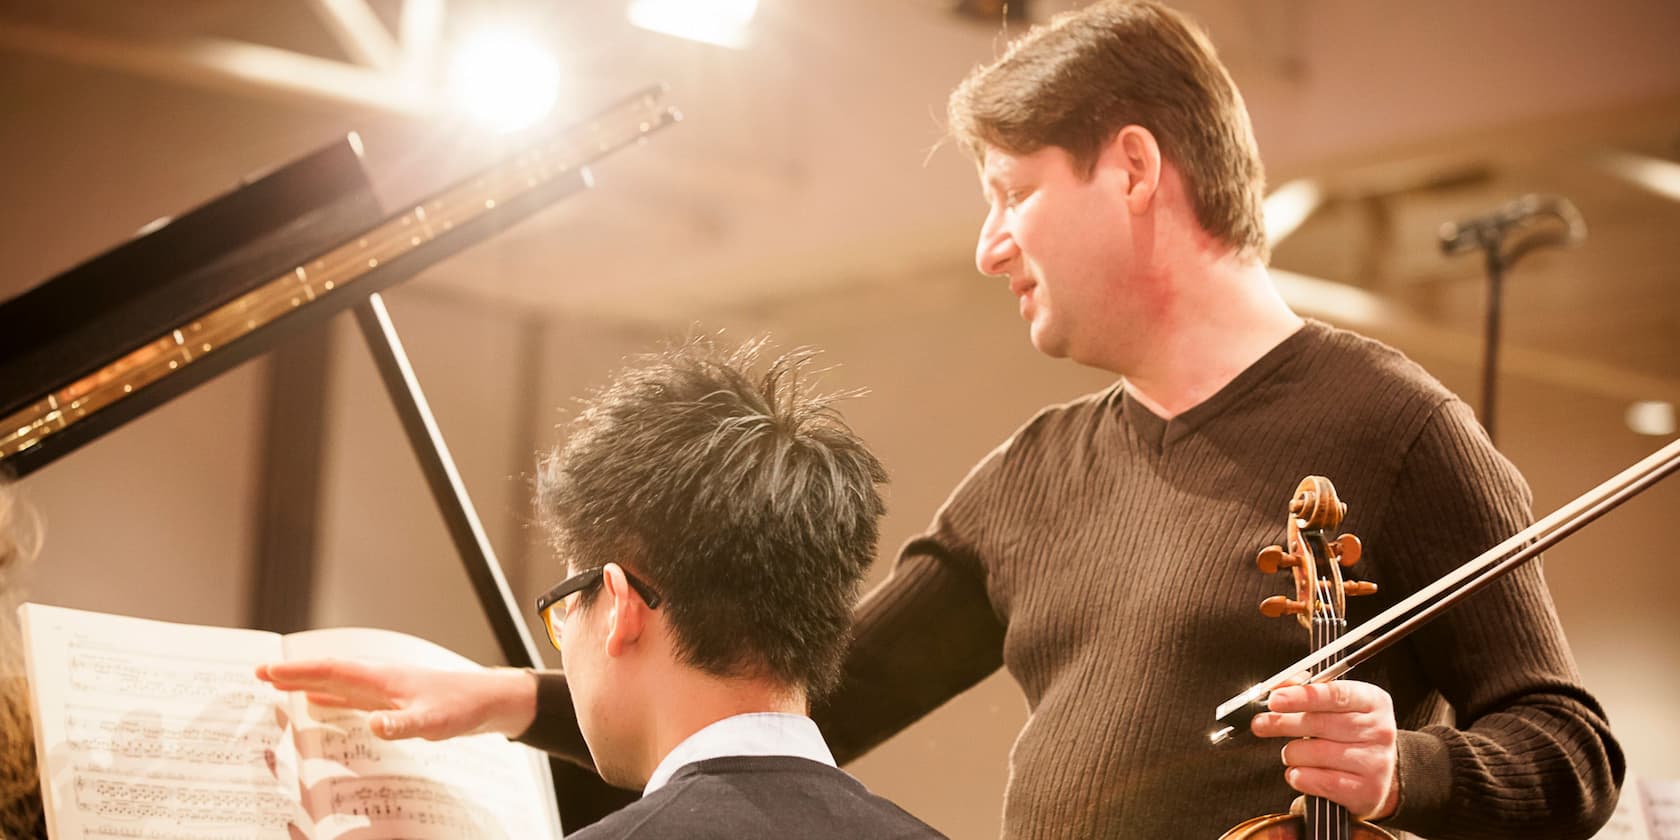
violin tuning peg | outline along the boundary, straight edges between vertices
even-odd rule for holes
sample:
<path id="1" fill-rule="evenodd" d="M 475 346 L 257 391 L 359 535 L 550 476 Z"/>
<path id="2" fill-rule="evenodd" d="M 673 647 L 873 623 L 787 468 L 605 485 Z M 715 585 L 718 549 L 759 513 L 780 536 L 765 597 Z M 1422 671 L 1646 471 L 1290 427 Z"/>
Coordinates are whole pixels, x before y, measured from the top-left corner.
<path id="1" fill-rule="evenodd" d="M 1276 573 L 1281 569 L 1290 568 L 1299 564 L 1299 559 L 1283 550 L 1280 546 L 1273 545 L 1261 550 L 1256 557 L 1256 564 L 1263 573 L 1270 574 Z"/>
<path id="2" fill-rule="evenodd" d="M 1351 567 L 1358 562 L 1362 554 L 1362 545 L 1359 539 L 1354 534 L 1342 534 L 1332 545 L 1332 550 L 1336 556 L 1338 563 L 1344 567 Z"/>
<path id="3" fill-rule="evenodd" d="M 1284 596 L 1272 596 L 1261 602 L 1259 609 L 1262 614 L 1270 618 L 1276 618 L 1286 615 L 1301 615 L 1306 613 L 1306 605 L 1300 601 L 1290 599 Z"/>
<path id="4" fill-rule="evenodd" d="M 1379 589 L 1376 584 L 1366 581 L 1343 581 L 1343 588 L 1345 595 L 1351 597 L 1363 596 L 1373 594 Z"/>

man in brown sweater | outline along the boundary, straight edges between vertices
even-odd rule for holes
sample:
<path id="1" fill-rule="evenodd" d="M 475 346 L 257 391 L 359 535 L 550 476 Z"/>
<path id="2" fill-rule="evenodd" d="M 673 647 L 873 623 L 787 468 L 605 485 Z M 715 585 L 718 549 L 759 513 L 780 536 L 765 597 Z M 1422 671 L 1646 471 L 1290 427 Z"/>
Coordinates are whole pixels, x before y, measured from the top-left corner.
<path id="1" fill-rule="evenodd" d="M 976 159 L 989 205 L 975 256 L 982 274 L 1006 278 L 1037 350 L 1123 376 L 1115 387 L 1041 412 L 976 467 L 863 604 L 839 692 L 814 713 L 841 762 L 864 752 L 1003 666 L 1024 688 L 1031 714 L 1013 749 L 1003 818 L 1006 838 L 1209 838 L 1256 814 L 1285 809 L 1296 791 L 1325 797 L 1391 827 L 1433 838 L 1589 838 L 1614 808 L 1624 762 L 1598 704 L 1582 686 L 1537 564 L 1520 570 L 1362 667 L 1358 680 L 1278 690 L 1252 727 L 1259 739 L 1218 751 L 1206 743 L 1212 709 L 1251 678 L 1295 661 L 1307 643 L 1293 622 L 1264 622 L 1254 605 L 1290 586 L 1254 570 L 1255 551 L 1283 539 L 1283 508 L 1303 475 L 1329 476 L 1351 507 L 1344 526 L 1368 546 L 1353 576 L 1380 584 L 1378 596 L 1350 602 L 1356 623 L 1518 530 L 1530 518 L 1528 489 L 1517 472 L 1492 446 L 1465 405 L 1404 356 L 1373 341 L 1295 316 L 1268 281 L 1261 211 L 1264 176 L 1241 97 L 1204 35 L 1181 15 L 1151 3 L 1100 2 L 1033 30 L 961 84 L 950 99 L 951 132 Z M 563 676 L 507 679 L 501 698 L 521 711 L 505 729 L 555 751 L 579 754 Z M 420 716 L 392 713 L 410 733 L 447 733 Z M 450 717 L 471 719 L 472 703 L 449 703 Z"/>
<path id="2" fill-rule="evenodd" d="M 1537 565 L 1523 570 L 1369 664 L 1355 681 L 1278 690 L 1252 730 L 1272 740 L 1218 752 L 1205 741 L 1210 711 L 1249 675 L 1283 668 L 1307 643 L 1293 621 L 1263 625 L 1254 605 L 1290 587 L 1253 569 L 1256 550 L 1281 541 L 1284 506 L 1305 474 L 1330 476 L 1353 509 L 1345 525 L 1370 546 L 1358 575 L 1380 584 L 1380 597 L 1351 602 L 1357 622 L 1515 532 L 1528 520 L 1529 492 L 1514 468 L 1495 451 L 1465 406 L 1404 356 L 1372 341 L 1296 317 L 1268 282 L 1261 205 L 1264 176 L 1241 97 L 1204 35 L 1178 13 L 1152 4 L 1101 2 L 1034 30 L 962 83 L 950 99 L 951 132 L 978 162 L 989 207 L 975 255 L 981 273 L 1007 279 L 1037 350 L 1123 375 L 1123 385 L 1042 412 L 978 465 L 899 560 L 891 580 L 865 600 L 843 690 L 817 716 L 842 760 L 871 746 L 1004 665 L 1024 688 L 1032 715 L 1013 748 L 1003 830 L 1007 837 L 1212 837 L 1245 818 L 1284 807 L 1292 790 L 1331 799 L 1360 815 L 1432 837 L 1589 837 L 1611 813 L 1623 760 L 1596 701 L 1582 688 Z"/>

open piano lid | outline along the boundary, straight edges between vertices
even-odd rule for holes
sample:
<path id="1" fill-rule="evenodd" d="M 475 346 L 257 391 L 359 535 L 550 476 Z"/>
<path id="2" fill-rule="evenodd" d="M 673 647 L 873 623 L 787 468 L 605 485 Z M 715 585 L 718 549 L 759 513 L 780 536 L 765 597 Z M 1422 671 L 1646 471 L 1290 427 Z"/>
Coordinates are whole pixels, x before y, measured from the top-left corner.
<path id="1" fill-rule="evenodd" d="M 93 375 L 120 358 L 336 244 L 360 230 L 373 226 L 384 215 L 363 169 L 359 144 L 353 134 L 252 180 L 163 224 L 154 224 L 136 237 L 0 304 L 0 417 L 10 418 L 39 401 Z M 27 474 L 267 348 L 270 344 L 208 358 L 152 385 L 0 461 L 19 475 Z"/>
<path id="2" fill-rule="evenodd" d="M 260 178 L 0 304 L 0 470 L 20 478 L 163 403 L 436 262 L 533 214 L 549 204 L 590 184 L 588 164 L 681 119 L 677 111 L 661 104 L 662 87 L 637 93 L 584 122 L 565 128 L 384 220 L 361 163 L 359 140 L 353 135 Z"/>

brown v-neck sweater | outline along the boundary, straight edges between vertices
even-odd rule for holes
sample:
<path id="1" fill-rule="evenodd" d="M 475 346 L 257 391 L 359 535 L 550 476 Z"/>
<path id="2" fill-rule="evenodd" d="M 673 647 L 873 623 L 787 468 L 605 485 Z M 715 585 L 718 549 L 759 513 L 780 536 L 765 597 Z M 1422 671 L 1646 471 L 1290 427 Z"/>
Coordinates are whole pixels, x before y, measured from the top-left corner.
<path id="1" fill-rule="evenodd" d="M 939 512 L 928 532 L 906 544 L 889 579 L 864 599 L 842 689 L 814 714 L 840 761 L 863 753 L 1004 665 L 1024 690 L 1031 716 L 1015 743 L 1003 812 L 1006 838 L 1213 838 L 1249 816 L 1286 810 L 1294 795 L 1283 782 L 1279 740 L 1213 748 L 1206 742 L 1218 703 L 1306 653 L 1307 635 L 1295 621 L 1264 619 L 1255 608 L 1265 596 L 1294 593 L 1287 575 L 1263 576 L 1253 564 L 1257 550 L 1283 541 L 1286 505 L 1302 476 L 1329 476 L 1349 508 L 1342 530 L 1360 535 L 1366 552 L 1349 576 L 1378 583 L 1378 595 L 1349 601 L 1350 621 L 1356 624 L 1519 530 L 1529 519 L 1529 491 L 1516 470 L 1492 447 L 1466 406 L 1400 353 L 1357 335 L 1311 321 L 1208 400 L 1166 422 L 1116 387 L 1041 412 L 975 468 Z M 1402 802 L 1390 825 L 1432 838 L 1588 837 L 1611 813 L 1623 771 L 1623 759 L 1597 703 L 1582 686 L 1536 562 L 1480 593 L 1354 672 L 1392 693 L 1399 725 Z M 581 755 L 562 677 L 541 682 L 538 721 L 526 740 Z"/>

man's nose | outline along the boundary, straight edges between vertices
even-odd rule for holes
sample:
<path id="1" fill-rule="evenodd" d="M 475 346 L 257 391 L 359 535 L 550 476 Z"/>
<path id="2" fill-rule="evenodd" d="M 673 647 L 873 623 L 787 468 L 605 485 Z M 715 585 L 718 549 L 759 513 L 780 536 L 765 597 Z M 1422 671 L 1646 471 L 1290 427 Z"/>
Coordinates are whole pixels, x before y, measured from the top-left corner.
<path id="1" fill-rule="evenodd" d="M 976 248 L 975 261 L 978 269 L 983 275 L 996 276 L 1007 274 L 1011 263 L 1019 253 L 1011 235 L 997 219 L 998 213 L 990 213 L 982 226 Z"/>

